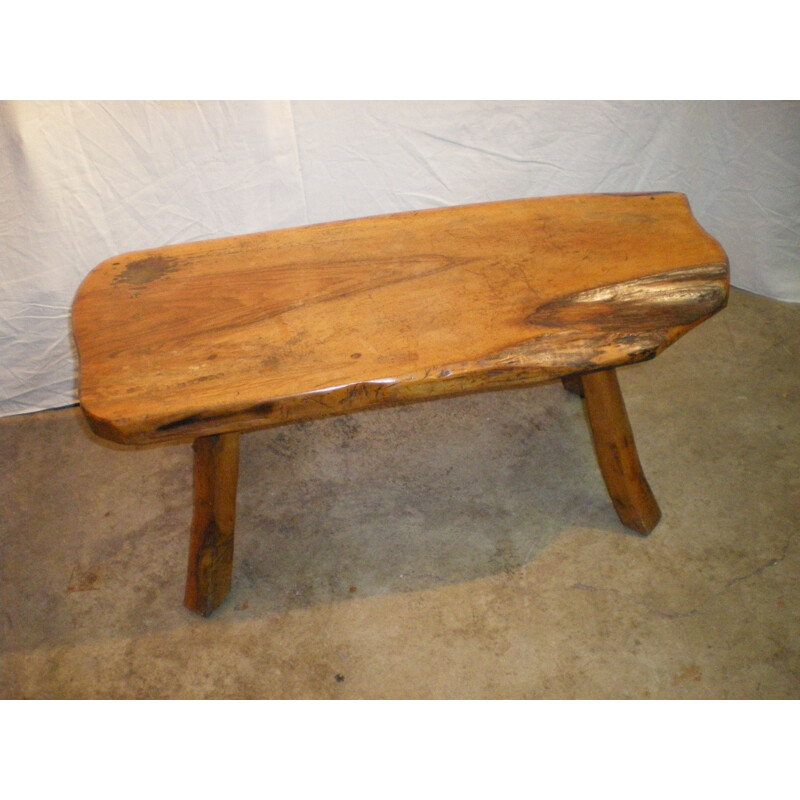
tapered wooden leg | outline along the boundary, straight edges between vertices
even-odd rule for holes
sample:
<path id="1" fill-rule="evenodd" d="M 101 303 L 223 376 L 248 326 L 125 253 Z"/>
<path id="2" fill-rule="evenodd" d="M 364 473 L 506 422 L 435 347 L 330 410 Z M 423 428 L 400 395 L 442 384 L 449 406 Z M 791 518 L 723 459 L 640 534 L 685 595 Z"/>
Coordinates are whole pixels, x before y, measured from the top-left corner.
<path id="1" fill-rule="evenodd" d="M 659 521 L 661 512 L 644 475 L 637 453 L 631 428 L 620 390 L 615 370 L 610 369 L 581 375 L 581 381 L 584 391 L 590 427 L 600 468 L 615 509 L 624 525 L 643 535 L 650 533 Z"/>
<path id="2" fill-rule="evenodd" d="M 229 433 L 198 438 L 194 443 L 194 513 L 192 523 L 184 606 L 204 616 L 209 616 L 223 601 L 230 590 L 232 569 L 240 433 Z"/>

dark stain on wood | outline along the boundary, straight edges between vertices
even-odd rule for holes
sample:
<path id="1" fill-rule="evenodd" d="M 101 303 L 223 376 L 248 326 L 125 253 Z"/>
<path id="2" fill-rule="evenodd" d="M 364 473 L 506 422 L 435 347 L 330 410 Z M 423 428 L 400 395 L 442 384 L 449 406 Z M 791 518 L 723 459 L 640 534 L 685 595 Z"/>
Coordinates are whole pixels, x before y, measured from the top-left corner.
<path id="1" fill-rule="evenodd" d="M 218 416 L 206 416 L 198 414 L 176 420 L 159 426 L 157 430 L 163 432 L 178 430 L 198 423 L 208 423 L 223 418 Z"/>
<path id="2" fill-rule="evenodd" d="M 233 418 L 241 420 L 252 418 L 257 418 L 270 415 L 276 406 L 273 402 L 264 402 L 242 410 L 236 414 L 212 415 L 197 414 L 181 418 L 162 425 L 156 429 L 160 432 L 179 431 L 197 425 L 206 425 Z"/>
<path id="3" fill-rule="evenodd" d="M 167 274 L 177 270 L 177 260 L 159 256 L 155 256 L 130 262 L 118 276 L 114 278 L 113 284 L 125 283 L 138 286 L 149 284 L 163 277 Z"/>

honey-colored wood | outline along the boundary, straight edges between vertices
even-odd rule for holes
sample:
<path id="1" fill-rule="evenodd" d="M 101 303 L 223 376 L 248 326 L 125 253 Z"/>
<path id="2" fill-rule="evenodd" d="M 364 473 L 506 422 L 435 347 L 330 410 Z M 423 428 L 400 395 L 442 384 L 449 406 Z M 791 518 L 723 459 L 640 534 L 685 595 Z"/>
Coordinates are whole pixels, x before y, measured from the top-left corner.
<path id="1" fill-rule="evenodd" d="M 564 387 L 585 397 L 600 467 L 621 520 L 642 534 L 651 531 L 660 514 L 643 474 L 613 368 L 653 357 L 690 329 L 725 306 L 728 293 L 728 260 L 721 246 L 697 225 L 684 195 L 669 194 L 589 195 L 512 201 L 376 217 L 162 248 L 117 256 L 98 266 L 81 285 L 73 306 L 73 329 L 80 359 L 80 403 L 90 425 L 98 435 L 125 444 L 195 440 L 195 496 L 185 606 L 206 616 L 221 604 L 231 585 L 240 432 L 392 404 L 563 379 Z"/>
<path id="2" fill-rule="evenodd" d="M 184 606 L 204 616 L 209 616 L 223 601 L 231 588 L 240 436 L 237 432 L 198 438 L 194 444 L 194 511 L 191 532 Z"/>
<path id="3" fill-rule="evenodd" d="M 697 225 L 683 194 L 589 195 L 512 201 L 392 215 L 161 248 L 115 257 L 98 266 L 84 281 L 74 302 L 73 327 L 80 360 L 80 401 L 91 427 L 101 436 L 123 443 L 170 441 L 283 424 L 389 404 L 488 389 L 536 384 L 573 374 L 651 358 L 727 302 L 728 261 L 720 245 Z"/>
<path id="4" fill-rule="evenodd" d="M 659 521 L 661 513 L 642 469 L 615 370 L 608 369 L 581 375 L 589 422 L 600 469 L 613 504 L 622 523 L 642 535 L 650 533 Z"/>

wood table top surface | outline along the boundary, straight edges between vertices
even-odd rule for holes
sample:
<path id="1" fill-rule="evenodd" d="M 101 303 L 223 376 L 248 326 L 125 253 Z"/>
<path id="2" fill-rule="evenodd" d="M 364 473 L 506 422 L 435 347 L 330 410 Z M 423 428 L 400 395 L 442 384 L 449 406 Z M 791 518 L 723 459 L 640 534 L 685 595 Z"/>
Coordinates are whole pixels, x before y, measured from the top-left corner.
<path id="1" fill-rule="evenodd" d="M 729 266 L 724 250 L 696 221 L 683 194 L 667 193 L 633 195 L 581 195 L 508 201 L 389 215 L 165 247 L 113 257 L 92 270 L 80 287 L 73 306 L 73 329 L 80 362 L 80 402 L 91 426 L 100 436 L 123 443 L 166 441 L 300 421 L 382 405 L 474 391 L 539 383 L 577 372 L 648 359 L 726 304 Z"/>

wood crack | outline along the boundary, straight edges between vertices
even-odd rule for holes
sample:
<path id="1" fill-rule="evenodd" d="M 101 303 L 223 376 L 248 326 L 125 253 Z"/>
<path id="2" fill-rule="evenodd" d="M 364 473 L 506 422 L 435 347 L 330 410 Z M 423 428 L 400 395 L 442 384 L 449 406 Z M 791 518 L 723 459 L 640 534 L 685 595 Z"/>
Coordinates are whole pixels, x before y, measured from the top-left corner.
<path id="1" fill-rule="evenodd" d="M 567 326 L 591 327 L 598 330 L 617 330 L 628 328 L 635 330 L 647 330 L 691 324 L 706 315 L 724 307 L 727 297 L 727 267 L 722 264 L 709 264 L 684 270 L 678 270 L 594 288 L 556 299 L 542 305 L 526 319 L 526 324 L 563 329 Z"/>

